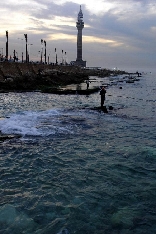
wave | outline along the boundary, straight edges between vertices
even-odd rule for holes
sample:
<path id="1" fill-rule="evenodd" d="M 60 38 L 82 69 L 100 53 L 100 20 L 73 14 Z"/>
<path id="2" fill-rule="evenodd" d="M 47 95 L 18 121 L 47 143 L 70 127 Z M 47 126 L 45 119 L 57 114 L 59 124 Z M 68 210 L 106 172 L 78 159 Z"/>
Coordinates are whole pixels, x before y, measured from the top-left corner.
<path id="1" fill-rule="evenodd" d="M 18 134 L 22 136 L 47 136 L 57 134 L 76 134 L 74 133 L 78 131 L 79 126 L 78 128 L 80 118 L 80 116 L 75 116 L 75 113 L 71 114 L 71 113 L 60 110 L 56 110 L 40 111 L 27 111 L 14 114 L 10 115 L 10 117 L 6 118 L 2 118 L 0 121 L 0 131 L 4 134 Z M 82 118 L 81 120 L 80 122 L 82 122 Z"/>

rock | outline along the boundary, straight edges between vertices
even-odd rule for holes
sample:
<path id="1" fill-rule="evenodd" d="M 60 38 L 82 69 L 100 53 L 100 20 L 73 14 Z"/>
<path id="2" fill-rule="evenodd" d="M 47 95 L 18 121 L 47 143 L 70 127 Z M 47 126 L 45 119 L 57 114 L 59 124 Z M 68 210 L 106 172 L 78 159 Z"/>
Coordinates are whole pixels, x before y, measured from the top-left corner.
<path id="1" fill-rule="evenodd" d="M 66 229 L 61 230 L 59 233 L 56 234 L 69 234 L 68 230 Z"/>
<path id="2" fill-rule="evenodd" d="M 33 220 L 34 220 L 35 223 L 40 224 L 44 223 L 44 222 L 46 218 L 46 217 L 43 216 L 45 215 L 36 215 Z"/>
<path id="3" fill-rule="evenodd" d="M 109 106 L 109 110 L 113 110 L 113 106 Z"/>
<path id="4" fill-rule="evenodd" d="M 14 79 L 10 77 L 6 77 L 8 78 L 5 78 L 5 82 L 13 82 L 14 80 Z"/>
<path id="5" fill-rule="evenodd" d="M 123 229 L 122 228 L 128 229 L 133 227 L 134 226 L 133 221 L 134 219 L 137 215 L 136 211 L 130 208 L 126 207 L 125 207 L 121 209 L 112 215 L 111 222 L 113 227 L 119 228 Z"/>
<path id="6" fill-rule="evenodd" d="M 108 113 L 108 111 L 106 107 L 107 106 L 103 106 L 102 108 L 101 106 L 101 110 L 105 113 Z"/>
<path id="7" fill-rule="evenodd" d="M 33 219 L 29 218 L 26 214 L 18 212 L 15 207 L 9 204 L 6 204 L 0 208 L 0 226 L 3 226 L 5 229 L 5 227 L 11 231 L 12 227 L 15 230 L 21 230 L 21 233 L 25 232 L 25 230 L 27 230 L 31 231 L 35 227 L 35 223 L 34 223 Z"/>
<path id="8" fill-rule="evenodd" d="M 96 110 L 100 112 L 108 113 L 107 107 L 106 106 L 100 107 L 102 106 L 98 107 L 95 107 L 91 109 Z"/>
<path id="9" fill-rule="evenodd" d="M 23 92 L 36 90 L 40 90 L 43 92 L 48 89 L 54 87 L 58 88 L 60 85 L 62 86 L 70 84 L 78 84 L 86 80 L 90 76 L 96 76 L 100 73 L 102 77 L 109 76 L 113 74 L 115 75 L 124 74 L 127 72 L 123 71 L 114 71 L 106 69 L 92 69 L 82 69 L 81 67 L 73 66 L 55 66 L 51 64 L 47 65 L 48 64 L 23 63 L 11 63 L 5 62 L 0 65 L 0 86 L 2 92 L 7 91 L 23 91 Z"/>
<path id="10" fill-rule="evenodd" d="M 7 140 L 10 140 L 15 138 L 19 138 L 22 136 L 18 135 L 14 135 L 2 134 L 0 131 L 0 142 Z"/>

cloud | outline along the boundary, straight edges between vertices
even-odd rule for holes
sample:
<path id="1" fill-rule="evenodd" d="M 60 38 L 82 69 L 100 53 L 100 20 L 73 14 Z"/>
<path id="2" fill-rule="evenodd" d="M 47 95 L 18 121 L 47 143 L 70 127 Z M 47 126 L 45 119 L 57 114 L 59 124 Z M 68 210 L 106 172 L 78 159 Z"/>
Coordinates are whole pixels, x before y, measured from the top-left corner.
<path id="1" fill-rule="evenodd" d="M 24 38 L 24 33 L 28 34 L 29 43 L 33 43 L 31 51 L 35 54 L 39 50 L 41 37 L 47 40 L 47 45 L 49 48 L 60 47 L 64 46 L 68 51 L 69 59 L 74 60 L 76 57 L 76 46 L 77 32 L 76 23 L 80 5 L 81 3 L 84 16 L 83 43 L 83 56 L 87 59 L 88 63 L 92 64 L 96 62 L 106 61 L 106 56 L 110 64 L 112 58 L 112 64 L 118 56 L 118 61 L 130 61 L 131 57 L 133 61 L 138 59 L 138 65 L 142 60 L 139 56 L 147 57 L 147 63 L 151 63 L 150 54 L 152 59 L 153 59 L 156 53 L 155 45 L 156 29 L 156 5 L 154 0 L 110 0 L 96 0 L 96 4 L 94 0 L 73 0 L 69 1 L 63 0 L 8 0 L 1 4 L 0 13 L 1 26 L 0 31 L 0 47 L 5 47 L 5 31 L 9 30 L 9 50 L 11 51 L 15 48 L 20 51 L 17 46 L 21 46 L 17 38 Z M 100 58 L 98 59 L 93 59 L 92 57 Z M 94 56 L 90 56 L 92 52 Z"/>

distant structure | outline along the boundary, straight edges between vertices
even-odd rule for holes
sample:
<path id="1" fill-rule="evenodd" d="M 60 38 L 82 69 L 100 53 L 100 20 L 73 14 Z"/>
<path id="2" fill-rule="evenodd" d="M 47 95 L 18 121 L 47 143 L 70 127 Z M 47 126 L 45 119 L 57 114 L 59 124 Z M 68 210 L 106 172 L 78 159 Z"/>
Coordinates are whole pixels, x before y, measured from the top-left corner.
<path id="1" fill-rule="evenodd" d="M 6 61 L 8 61 L 8 31 L 6 31 Z"/>
<path id="2" fill-rule="evenodd" d="M 80 6 L 80 10 L 78 14 L 78 18 L 76 23 L 77 31 L 78 29 L 77 40 L 77 57 L 76 61 L 74 61 L 70 62 L 74 65 L 80 66 L 82 67 L 86 67 L 86 61 L 83 61 L 82 58 L 82 29 L 84 28 L 83 15 L 81 8 L 81 4 Z"/>

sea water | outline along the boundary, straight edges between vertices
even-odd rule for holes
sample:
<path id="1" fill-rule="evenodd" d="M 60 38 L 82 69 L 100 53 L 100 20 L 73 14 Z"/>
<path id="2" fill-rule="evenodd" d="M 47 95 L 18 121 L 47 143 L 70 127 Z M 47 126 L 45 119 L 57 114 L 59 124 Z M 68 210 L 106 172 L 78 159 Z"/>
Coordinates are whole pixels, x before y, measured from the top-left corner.
<path id="1" fill-rule="evenodd" d="M 122 76 L 101 78 L 95 77 L 90 77 L 90 87 L 104 84 L 107 85 L 105 105 L 109 113 L 104 113 L 95 108 L 100 106 L 100 97 L 99 92 L 89 95 L 58 95 L 35 92 L 27 93 L 0 93 L 0 131 L 5 134 L 17 135 L 21 138 L 13 138 L 0 143 L 0 234 L 74 234 L 145 234 L 151 234 L 156 233 L 156 133 L 156 76 L 151 73 L 145 73 L 135 83 L 126 83 Z M 113 106 L 113 110 L 109 110 L 109 106 Z M 86 88 L 85 82 L 81 88 Z"/>

